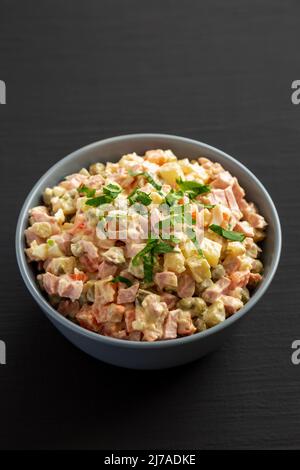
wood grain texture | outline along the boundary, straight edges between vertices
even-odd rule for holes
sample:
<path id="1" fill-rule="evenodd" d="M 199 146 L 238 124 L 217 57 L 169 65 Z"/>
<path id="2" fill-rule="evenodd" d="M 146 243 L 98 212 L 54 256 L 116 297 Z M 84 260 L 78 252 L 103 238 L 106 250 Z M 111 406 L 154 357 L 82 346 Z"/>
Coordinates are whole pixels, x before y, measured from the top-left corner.
<path id="1" fill-rule="evenodd" d="M 7 366 L 0 366 L 0 448 L 97 448 L 102 449 L 179 448 L 220 449 L 245 448 L 298 448 L 300 441 L 300 368 L 290 364 L 291 342 L 300 337 L 299 243 L 300 108 L 290 103 L 290 85 L 298 76 L 297 48 L 300 38 L 299 22 L 300 6 L 296 1 L 194 1 L 89 0 L 0 1 L 0 78 L 7 83 L 7 105 L 0 107 L 0 156 L 1 188 L 1 275 L 0 338 L 7 342 Z M 280 268 L 268 292 L 222 349 L 202 360 L 174 370 L 150 372 L 120 370 L 93 360 L 73 347 L 46 320 L 25 289 L 16 267 L 13 238 L 17 215 L 23 200 L 35 181 L 56 161 L 78 147 L 102 138 L 132 132 L 166 132 L 198 139 L 223 149 L 245 163 L 262 181 L 269 190 L 279 210 L 284 234 L 283 251 Z"/>

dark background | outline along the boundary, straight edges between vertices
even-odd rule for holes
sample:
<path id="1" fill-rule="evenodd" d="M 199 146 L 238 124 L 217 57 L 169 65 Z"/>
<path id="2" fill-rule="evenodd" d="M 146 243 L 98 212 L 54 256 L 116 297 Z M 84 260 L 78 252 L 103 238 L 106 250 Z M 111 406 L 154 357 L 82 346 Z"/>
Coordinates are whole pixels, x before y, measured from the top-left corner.
<path id="1" fill-rule="evenodd" d="M 300 368 L 291 364 L 291 342 L 300 338 L 299 233 L 300 107 L 291 104 L 291 81 L 300 78 L 299 56 L 300 30 L 299 26 L 300 4 L 296 1 L 267 0 L 261 1 L 138 0 L 32 1 L 0 0 L 0 78 L 7 84 L 7 104 L 0 107 L 1 209 L 1 269 L 0 338 L 7 342 L 7 364 L 0 367 L 0 448 L 87 448 L 109 449 L 171 448 L 228 449 L 239 448 L 298 448 L 300 444 Z M 33 184 L 54 162 L 83 145 L 106 137 L 135 132 L 156 132 L 176 134 L 197 139 L 218 147 L 239 159 L 259 177 L 271 194 L 280 214 L 284 237 L 281 265 L 268 292 L 222 349 L 199 361 L 177 369 L 151 372 L 123 370 L 93 360 L 66 341 L 45 318 L 25 288 L 16 267 L 13 239 L 17 216 L 23 201 Z"/>

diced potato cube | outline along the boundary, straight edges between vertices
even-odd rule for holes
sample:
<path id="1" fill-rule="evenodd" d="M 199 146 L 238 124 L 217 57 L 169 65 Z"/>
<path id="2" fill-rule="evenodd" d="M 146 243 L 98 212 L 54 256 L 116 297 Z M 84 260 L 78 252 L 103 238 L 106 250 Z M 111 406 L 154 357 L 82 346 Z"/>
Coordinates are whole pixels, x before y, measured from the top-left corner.
<path id="1" fill-rule="evenodd" d="M 194 256 L 187 258 L 186 262 L 188 266 L 195 281 L 199 283 L 208 278 L 211 278 L 211 273 L 209 264 L 207 260 L 198 256 Z"/>
<path id="2" fill-rule="evenodd" d="M 90 176 L 90 174 L 86 168 L 82 168 L 79 172 L 79 174 L 81 174 L 88 177 Z"/>
<path id="3" fill-rule="evenodd" d="M 228 242 L 227 247 L 227 252 L 235 256 L 237 256 L 245 254 L 246 250 L 244 245 L 240 242 L 236 241 L 231 241 L 233 242 Z"/>
<path id="4" fill-rule="evenodd" d="M 210 266 L 215 267 L 219 262 L 220 257 L 222 248 L 222 245 L 214 241 L 207 238 L 203 238 L 201 245 L 201 248 L 205 257 L 210 265 Z"/>
<path id="5" fill-rule="evenodd" d="M 52 240 L 51 244 L 48 244 L 48 257 L 50 258 L 63 257 L 64 255 L 64 254 L 60 249 L 58 245 L 55 241 Z"/>
<path id="6" fill-rule="evenodd" d="M 89 168 L 89 173 L 92 175 L 101 174 L 105 169 L 105 165 L 102 163 L 93 163 Z"/>
<path id="7" fill-rule="evenodd" d="M 195 245 L 191 240 L 188 240 L 184 243 L 180 244 L 180 248 L 185 258 L 189 258 L 189 257 L 198 255 L 198 251 Z"/>
<path id="8" fill-rule="evenodd" d="M 203 223 L 204 227 L 207 227 L 210 223 L 211 218 L 211 214 L 209 210 L 210 209 L 205 208 L 204 210 L 203 208 Z"/>
<path id="9" fill-rule="evenodd" d="M 152 198 L 153 203 L 158 204 L 159 204 L 163 203 L 164 199 L 165 198 L 161 196 L 158 192 L 154 191 L 153 190 L 150 194 L 151 200 Z"/>
<path id="10" fill-rule="evenodd" d="M 239 257 L 240 261 L 241 261 L 239 269 L 240 271 L 244 271 L 251 270 L 252 268 L 253 260 L 252 258 L 247 256 L 248 255 L 243 255 Z"/>
<path id="11" fill-rule="evenodd" d="M 50 223 L 48 222 L 37 222 L 32 225 L 32 231 L 38 236 L 46 239 L 50 237 L 52 233 L 52 228 Z"/>
<path id="12" fill-rule="evenodd" d="M 185 158 L 178 161 L 178 163 L 181 167 L 184 173 L 184 174 L 188 175 L 189 174 L 193 174 L 195 180 L 199 181 L 199 180 L 203 183 L 207 182 L 209 178 L 209 177 L 205 169 L 202 167 L 196 162 L 192 163 L 189 159 Z"/>
<path id="13" fill-rule="evenodd" d="M 50 205 L 51 199 L 53 196 L 53 190 L 50 188 L 46 188 L 43 194 L 43 198 L 44 202 L 46 205 Z"/>
<path id="14" fill-rule="evenodd" d="M 123 249 L 120 247 L 111 247 L 111 248 L 106 251 L 107 252 L 102 253 L 102 256 L 108 261 L 115 264 L 120 264 L 125 263 L 125 259 Z"/>
<path id="15" fill-rule="evenodd" d="M 254 229 L 254 242 L 261 242 L 266 236 L 266 232 L 262 230 L 258 229 Z"/>
<path id="16" fill-rule="evenodd" d="M 26 249 L 25 251 L 31 262 L 32 261 L 43 261 L 47 259 L 48 255 L 48 246 L 46 243 L 38 244 L 37 243 L 35 239 L 31 244 L 30 248 Z"/>
<path id="17" fill-rule="evenodd" d="M 204 316 L 203 318 L 207 327 L 212 327 L 224 321 L 226 317 L 225 310 L 225 308 L 223 302 L 219 300 L 217 300 L 207 308 L 208 309 L 204 312 Z"/>
<path id="18" fill-rule="evenodd" d="M 164 150 L 158 149 L 156 150 L 152 150 L 146 151 L 145 156 L 145 160 L 149 161 L 158 165 L 161 165 L 167 162 L 173 162 L 178 160 L 171 150 Z"/>
<path id="19" fill-rule="evenodd" d="M 128 272 L 130 273 L 136 277 L 140 279 L 143 279 L 144 277 L 144 273 L 143 262 L 141 262 L 136 266 L 133 265 L 131 260 L 128 268 Z"/>
<path id="20" fill-rule="evenodd" d="M 53 191 L 53 196 L 60 197 L 65 194 L 66 190 L 64 187 L 60 186 L 54 186 Z"/>
<path id="21" fill-rule="evenodd" d="M 220 244 L 220 245 L 225 246 L 227 246 L 227 241 L 221 236 L 214 232 L 210 230 L 205 230 L 204 236 L 208 239 Z"/>
<path id="22" fill-rule="evenodd" d="M 65 215 L 70 215 L 75 213 L 76 211 L 76 200 L 70 197 L 66 198 L 64 198 L 60 199 L 61 203 L 61 208 L 63 211 Z"/>
<path id="23" fill-rule="evenodd" d="M 54 214 L 54 216 L 58 223 L 63 224 L 65 221 L 65 217 L 64 213 L 61 208 Z"/>
<path id="24" fill-rule="evenodd" d="M 159 174 L 168 184 L 173 185 L 176 183 L 176 179 L 181 178 L 185 177 L 184 176 L 183 172 L 180 166 L 177 162 L 169 162 L 171 163 L 166 163 L 160 167 L 159 172 Z"/>
<path id="25" fill-rule="evenodd" d="M 164 270 L 167 271 L 171 271 L 175 273 L 179 274 L 185 271 L 185 259 L 181 251 L 176 252 L 164 253 Z"/>
<path id="26" fill-rule="evenodd" d="M 184 174 L 188 174 L 193 172 L 193 166 L 189 160 L 190 159 L 186 158 L 178 161 L 178 163 L 182 169 L 184 173 Z"/>
<path id="27" fill-rule="evenodd" d="M 139 156 L 134 152 L 132 153 L 123 155 L 119 161 L 119 166 L 126 168 L 131 167 L 137 164 L 142 164 L 144 160 L 141 156 Z"/>
<path id="28" fill-rule="evenodd" d="M 74 273 L 74 269 L 76 265 L 76 261 L 74 257 L 70 256 L 71 257 L 61 257 L 53 258 L 48 265 L 46 271 L 51 273 L 55 275 L 68 274 Z"/>

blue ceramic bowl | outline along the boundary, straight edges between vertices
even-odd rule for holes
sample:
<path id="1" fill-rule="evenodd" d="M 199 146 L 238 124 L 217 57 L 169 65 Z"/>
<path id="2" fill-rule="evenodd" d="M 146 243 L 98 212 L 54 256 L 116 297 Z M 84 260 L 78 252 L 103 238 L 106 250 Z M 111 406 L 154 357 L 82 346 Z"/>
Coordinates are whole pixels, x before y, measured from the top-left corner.
<path id="1" fill-rule="evenodd" d="M 280 223 L 276 209 L 269 194 L 257 178 L 241 163 L 218 149 L 197 141 L 172 135 L 154 134 L 131 134 L 107 139 L 93 143 L 72 153 L 55 164 L 40 178 L 27 197 L 21 210 L 16 229 L 16 255 L 21 274 L 30 293 L 49 319 L 65 337 L 82 350 L 94 357 L 105 362 L 123 367 L 141 369 L 158 369 L 180 365 L 197 359 L 218 348 L 231 333 L 242 318 L 251 310 L 266 291 L 277 269 L 281 248 L 281 232 Z M 204 156 L 218 162 L 237 177 L 246 191 L 248 199 L 256 203 L 261 213 L 268 222 L 268 235 L 264 243 L 263 255 L 264 269 L 264 278 L 249 301 L 242 309 L 222 323 L 208 330 L 191 336 L 165 341 L 160 341 L 151 343 L 127 341 L 102 336 L 82 328 L 62 316 L 50 305 L 37 284 L 34 271 L 24 255 L 25 242 L 24 231 L 28 224 L 28 210 L 41 203 L 41 196 L 45 187 L 57 184 L 63 177 L 95 162 L 117 161 L 123 154 L 135 152 L 142 154 L 148 149 L 154 148 L 171 149 L 177 156 L 194 158 Z"/>

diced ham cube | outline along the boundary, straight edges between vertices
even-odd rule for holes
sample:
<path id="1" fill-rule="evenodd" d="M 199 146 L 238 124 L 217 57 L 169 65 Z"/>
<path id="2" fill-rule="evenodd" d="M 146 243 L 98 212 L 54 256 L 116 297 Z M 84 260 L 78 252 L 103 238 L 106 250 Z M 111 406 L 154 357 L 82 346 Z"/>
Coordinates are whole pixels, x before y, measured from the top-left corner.
<path id="1" fill-rule="evenodd" d="M 135 308 L 134 304 L 128 304 L 126 305 L 125 306 L 125 310 L 124 314 L 125 320 L 126 330 L 129 334 L 130 333 L 134 331 L 132 324 L 135 319 Z"/>
<path id="2" fill-rule="evenodd" d="M 61 300 L 59 303 L 57 310 L 64 316 L 67 316 L 71 318 L 74 318 L 79 311 L 80 309 L 80 305 L 78 301 L 77 300 L 73 302 L 70 300 Z"/>
<path id="3" fill-rule="evenodd" d="M 116 285 L 111 283 L 112 277 L 110 277 L 103 280 L 97 281 L 95 283 L 95 304 L 98 306 L 104 305 L 109 303 L 114 302 L 116 291 Z"/>
<path id="4" fill-rule="evenodd" d="M 52 274 L 48 272 L 49 273 L 42 274 L 42 283 L 43 287 L 45 290 L 49 295 L 53 295 L 57 294 L 58 288 L 59 277 Z"/>
<path id="5" fill-rule="evenodd" d="M 177 337 L 177 310 L 173 310 L 168 313 L 164 326 L 163 338 L 166 339 L 173 339 Z"/>
<path id="6" fill-rule="evenodd" d="M 82 327 L 92 331 L 97 332 L 99 331 L 99 327 L 95 319 L 93 312 L 93 307 L 89 305 L 85 304 L 81 308 L 79 312 L 75 315 L 75 317 L 78 322 Z"/>
<path id="7" fill-rule="evenodd" d="M 128 288 L 120 288 L 118 292 L 117 300 L 117 304 L 120 304 L 131 303 L 135 301 L 136 297 L 139 287 L 139 283 L 137 282 L 130 287 Z"/>
<path id="8" fill-rule="evenodd" d="M 211 192 L 214 201 L 216 201 L 212 204 L 220 204 L 226 207 L 228 207 L 228 204 L 225 191 L 222 189 L 213 189 Z"/>
<path id="9" fill-rule="evenodd" d="M 118 267 L 106 261 L 102 261 L 98 268 L 98 276 L 100 279 L 104 279 L 110 276 L 114 276 L 116 274 Z"/>
<path id="10" fill-rule="evenodd" d="M 70 298 L 72 301 L 77 300 L 80 296 L 82 292 L 83 288 L 83 282 L 79 280 L 72 280 L 67 274 L 66 276 L 62 276 L 59 278 L 58 287 L 57 291 L 59 296 L 64 297 Z"/>
<path id="11" fill-rule="evenodd" d="M 155 274 L 154 279 L 155 284 L 159 287 L 160 290 L 163 290 L 165 288 L 175 288 L 176 290 L 178 282 L 177 281 L 177 277 L 175 273 L 170 271 L 164 271 L 166 272 L 157 273 Z"/>
<path id="12" fill-rule="evenodd" d="M 245 217 L 252 227 L 256 229 L 263 229 L 267 226 L 267 222 L 265 221 L 264 217 L 259 214 L 253 212 L 249 212 Z"/>
<path id="13" fill-rule="evenodd" d="M 44 243 L 44 240 L 35 233 L 32 227 L 29 227 L 24 231 L 27 245 L 30 246 L 33 241 L 36 241 L 38 245 L 39 244 Z"/>
<path id="14" fill-rule="evenodd" d="M 194 295 L 195 289 L 195 281 L 192 276 L 187 273 L 183 272 L 185 273 L 180 274 L 178 278 L 178 286 L 177 293 L 179 297 L 183 298 L 187 297 L 191 297 Z"/>
<path id="15" fill-rule="evenodd" d="M 177 319 L 177 329 L 178 335 L 190 335 L 196 332 L 196 328 L 193 324 L 191 316 L 191 313 L 188 311 L 184 311 L 180 309 L 173 311 L 174 315 L 176 311 Z"/>
<path id="16" fill-rule="evenodd" d="M 94 316 L 97 322 L 100 323 L 110 322 L 117 323 L 122 321 L 124 316 L 125 308 L 123 305 L 118 305 L 114 303 L 110 303 L 110 304 L 103 305 L 99 307 L 94 305 Z"/>
<path id="17" fill-rule="evenodd" d="M 233 184 L 234 180 L 234 179 L 231 174 L 227 171 L 221 171 L 217 176 L 212 182 L 210 187 L 224 189 Z"/>
<path id="18" fill-rule="evenodd" d="M 247 284 L 249 280 L 250 275 L 250 271 L 236 271 L 232 273 L 229 276 L 231 280 L 230 289 L 231 290 L 235 289 L 237 287 L 245 287 Z"/>
<path id="19" fill-rule="evenodd" d="M 210 287 L 209 287 L 203 291 L 202 296 L 205 301 L 206 302 L 210 303 L 214 303 L 222 294 L 226 293 L 227 289 L 228 289 L 231 283 L 231 280 L 226 277 L 222 277 L 215 283 Z"/>
<path id="20" fill-rule="evenodd" d="M 262 280 L 262 275 L 258 273 L 250 273 L 249 277 L 249 281 L 248 282 L 249 286 L 253 288 L 254 287 Z"/>
<path id="21" fill-rule="evenodd" d="M 128 334 L 128 340 L 135 341 L 141 341 L 142 333 L 138 331 L 133 331 Z"/>
<path id="22" fill-rule="evenodd" d="M 241 262 L 240 258 L 238 256 L 228 255 L 227 255 L 223 262 L 223 266 L 227 274 L 229 274 L 235 271 L 238 271 L 239 267 L 240 269 Z"/>
<path id="23" fill-rule="evenodd" d="M 127 241 L 126 243 L 125 256 L 128 258 L 132 258 L 142 250 L 146 245 L 145 243 L 136 243 L 131 241 Z"/>
<path id="24" fill-rule="evenodd" d="M 254 230 L 252 226 L 246 221 L 238 221 L 234 227 L 234 231 L 237 231 L 242 233 L 248 237 L 254 237 Z"/>
<path id="25" fill-rule="evenodd" d="M 176 306 L 178 299 L 179 298 L 172 294 L 167 292 L 164 292 L 160 295 L 161 301 L 166 303 L 169 310 L 172 310 Z"/>
<path id="26" fill-rule="evenodd" d="M 245 193 L 244 189 L 240 186 L 236 177 L 233 178 L 234 181 L 232 186 L 232 190 L 236 200 L 238 203 L 243 197 L 244 199 Z"/>
<path id="27" fill-rule="evenodd" d="M 237 218 L 240 218 L 242 215 L 237 202 L 235 198 L 234 194 L 231 187 L 227 187 L 224 191 L 225 191 L 226 198 L 230 209 Z"/>
<path id="28" fill-rule="evenodd" d="M 239 299 L 235 297 L 227 295 L 222 295 L 220 298 L 220 299 L 223 303 L 227 314 L 230 315 L 231 315 L 243 307 L 243 302 Z"/>

